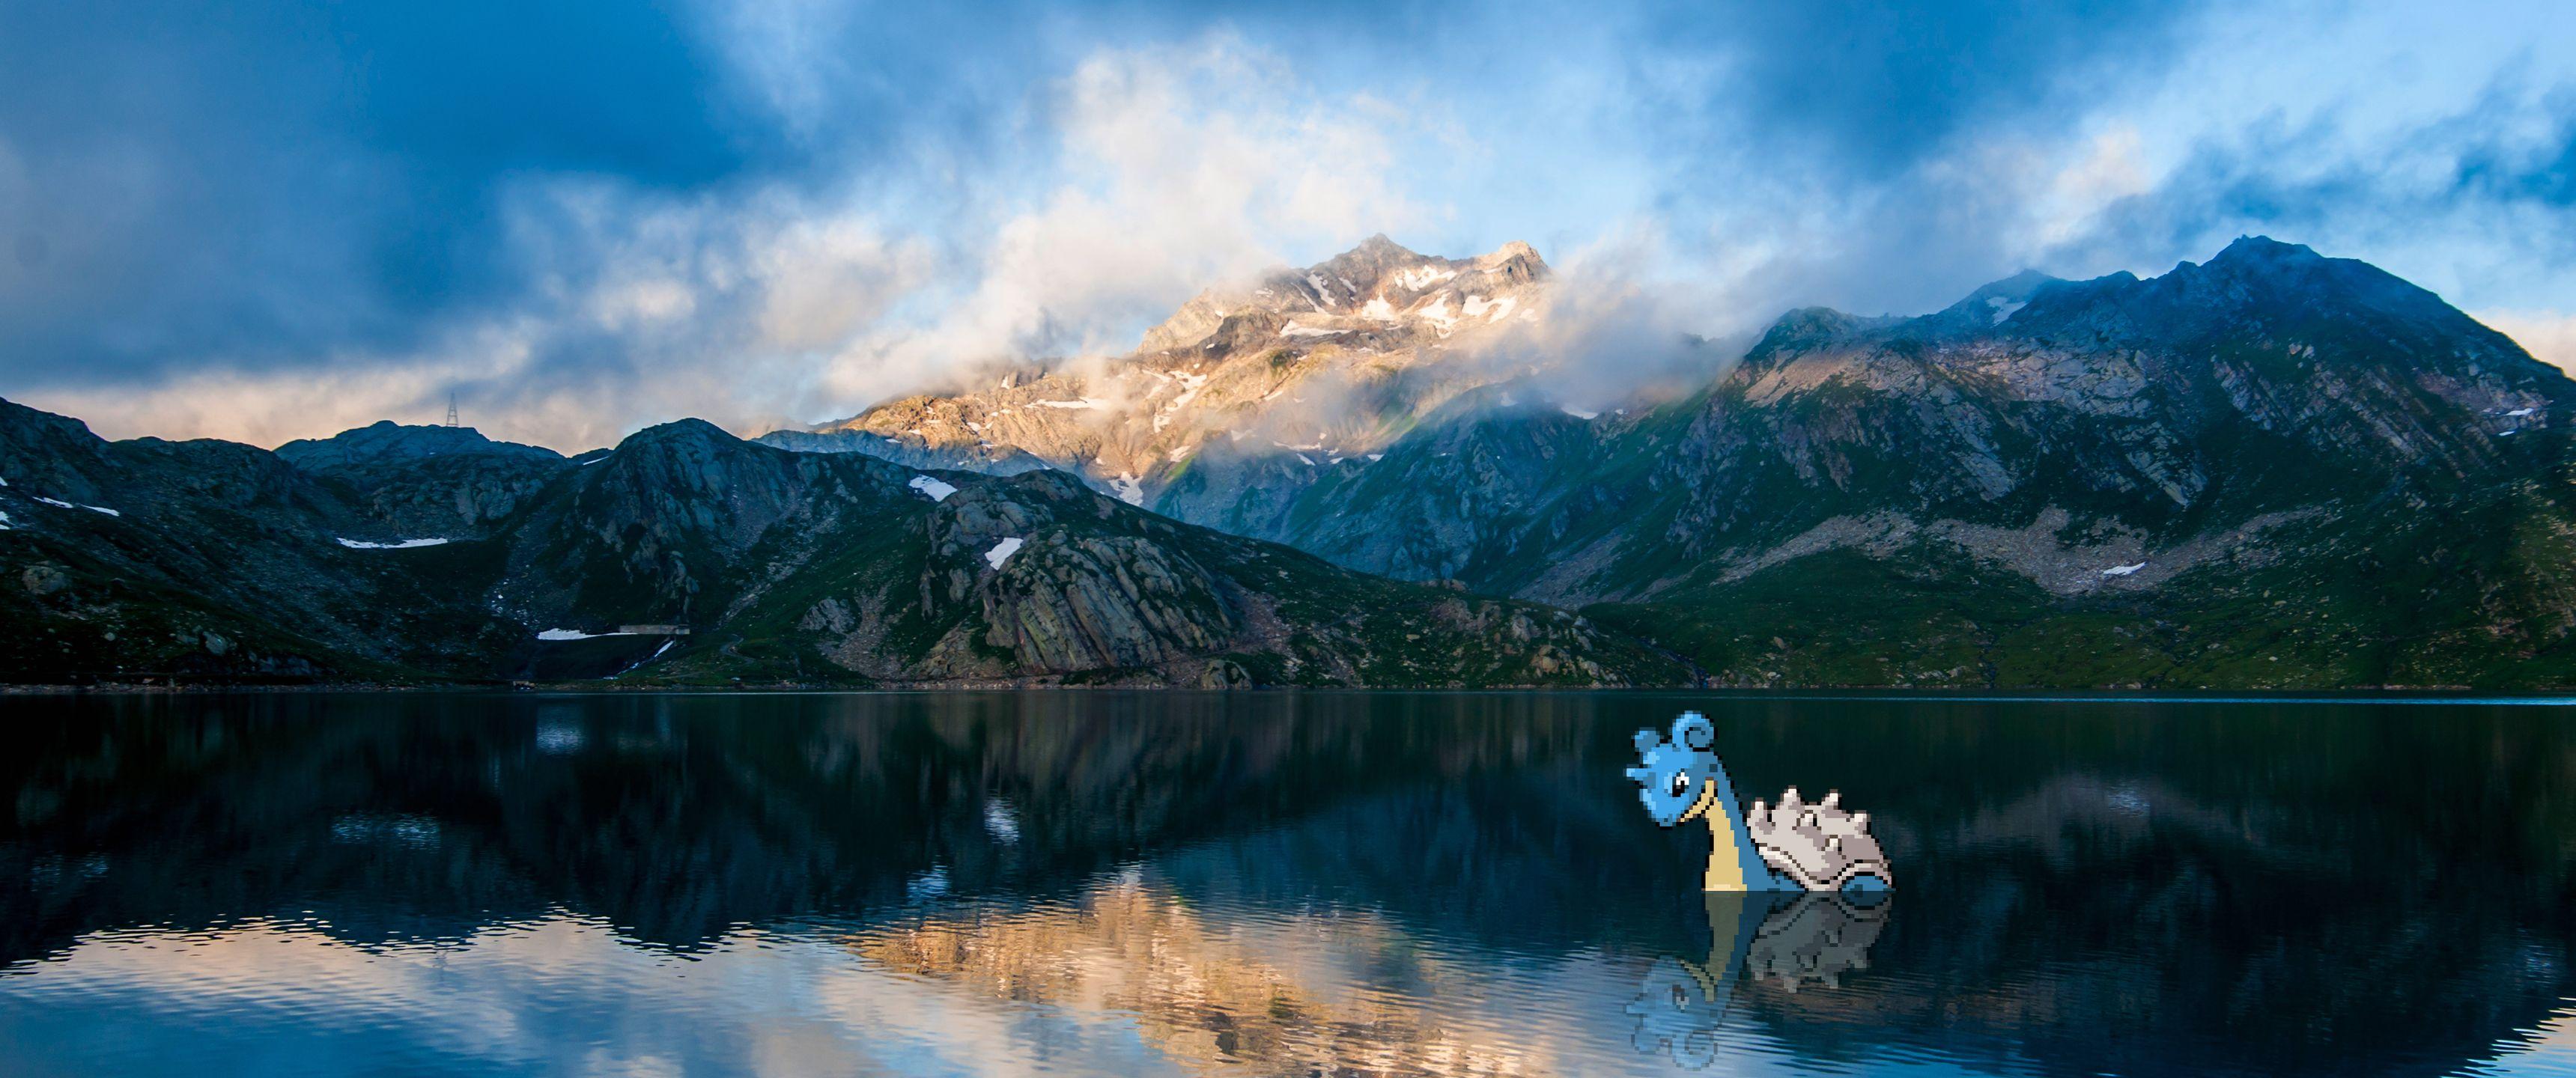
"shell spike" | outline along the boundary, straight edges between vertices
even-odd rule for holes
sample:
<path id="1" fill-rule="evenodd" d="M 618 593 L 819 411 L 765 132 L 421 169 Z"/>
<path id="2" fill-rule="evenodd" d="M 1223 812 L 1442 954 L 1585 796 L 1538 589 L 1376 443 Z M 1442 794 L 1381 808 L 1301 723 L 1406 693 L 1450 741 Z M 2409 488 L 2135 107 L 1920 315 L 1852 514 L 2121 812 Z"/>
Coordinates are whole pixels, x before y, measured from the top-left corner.
<path id="1" fill-rule="evenodd" d="M 1802 804 L 1799 792 L 1796 787 L 1792 786 L 1785 791 L 1781 798 L 1781 806 L 1793 808 Z"/>
<path id="2" fill-rule="evenodd" d="M 1830 790 L 1820 803 L 1822 807 L 1831 808 L 1839 807 L 1839 789 Z"/>
<path id="3" fill-rule="evenodd" d="M 1869 828 L 1870 818 L 1868 812 L 1856 812 L 1849 815 L 1848 820 L 1854 830 L 1865 832 Z"/>

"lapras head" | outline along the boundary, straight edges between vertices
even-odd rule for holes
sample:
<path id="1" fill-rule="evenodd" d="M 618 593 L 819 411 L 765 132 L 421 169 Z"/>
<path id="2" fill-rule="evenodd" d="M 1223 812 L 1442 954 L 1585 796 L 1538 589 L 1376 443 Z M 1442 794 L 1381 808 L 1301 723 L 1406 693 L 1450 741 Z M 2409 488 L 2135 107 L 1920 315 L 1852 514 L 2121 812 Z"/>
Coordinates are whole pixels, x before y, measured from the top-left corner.
<path id="1" fill-rule="evenodd" d="M 1640 800 L 1656 823 L 1672 827 L 1707 810 L 1709 800 L 1716 795 L 1711 783 L 1723 775 L 1713 750 L 1715 731 L 1712 722 L 1696 711 L 1683 713 L 1673 723 L 1668 738 L 1650 729 L 1637 731 L 1633 741 L 1642 763 L 1626 770 L 1629 777 L 1641 784 Z"/>

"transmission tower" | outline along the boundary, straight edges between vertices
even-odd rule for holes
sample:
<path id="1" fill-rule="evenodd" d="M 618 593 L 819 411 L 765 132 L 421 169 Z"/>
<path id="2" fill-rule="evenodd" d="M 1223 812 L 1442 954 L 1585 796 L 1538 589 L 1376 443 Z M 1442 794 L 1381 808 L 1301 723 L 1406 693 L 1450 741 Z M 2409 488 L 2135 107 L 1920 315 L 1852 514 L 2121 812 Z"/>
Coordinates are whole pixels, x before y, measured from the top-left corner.
<path id="1" fill-rule="evenodd" d="M 451 398 L 445 415 L 445 426 L 452 428 L 457 427 L 459 423 L 455 394 L 451 393 Z"/>

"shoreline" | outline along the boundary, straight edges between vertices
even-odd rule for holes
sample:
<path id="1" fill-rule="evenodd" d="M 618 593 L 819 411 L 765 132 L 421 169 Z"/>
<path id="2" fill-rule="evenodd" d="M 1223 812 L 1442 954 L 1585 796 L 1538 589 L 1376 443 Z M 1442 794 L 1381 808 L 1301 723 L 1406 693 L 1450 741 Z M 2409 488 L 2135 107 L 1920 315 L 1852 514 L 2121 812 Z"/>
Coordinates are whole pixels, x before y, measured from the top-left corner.
<path id="1" fill-rule="evenodd" d="M 605 685 L 593 682 L 515 683 L 198 683 L 0 684 L 0 697 L 384 694 L 705 695 L 929 694 L 991 692 L 1130 692 L 1269 695 L 1307 693 L 1356 694 L 1616 695 L 1760 698 L 1817 701 L 2057 702 L 2343 704 L 2360 703 L 2411 704 L 2459 703 L 2576 707 L 2576 688 L 2487 690 L 2466 686 L 2382 686 L 2339 688 L 2208 688 L 2162 689 L 2133 686 L 1938 689 L 1879 686 L 1707 687 L 1429 686 L 1394 687 L 1276 686 L 1225 689 L 1163 684 L 1061 684 L 1033 681 L 890 684 L 861 687 L 815 683 Z"/>

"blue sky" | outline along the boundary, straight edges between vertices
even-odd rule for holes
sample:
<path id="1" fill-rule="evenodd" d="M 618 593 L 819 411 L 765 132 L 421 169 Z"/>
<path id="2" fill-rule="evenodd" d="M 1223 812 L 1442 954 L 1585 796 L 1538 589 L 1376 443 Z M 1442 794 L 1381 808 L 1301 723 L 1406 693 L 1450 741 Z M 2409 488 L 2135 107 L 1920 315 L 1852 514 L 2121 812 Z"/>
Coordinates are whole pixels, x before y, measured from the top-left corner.
<path id="1" fill-rule="evenodd" d="M 2562 363 L 2576 352 L 2576 5 L 2058 3 L 1573 5 L 1219 4 L 528 3 L 234 5 L 106 2 L 0 5 L 0 395 L 81 416 L 108 435 L 226 436 L 267 444 L 386 418 L 434 422 L 453 393 L 469 421 L 496 435 L 579 449 L 682 414 L 745 430 L 836 417 L 1002 355 L 1112 353 L 1201 286 L 1273 264 L 1315 262 L 1379 230 L 1424 252 L 1465 256 L 1523 238 L 1573 276 L 1640 289 L 1679 329 L 1740 334 L 1799 304 L 1919 313 L 2027 266 L 2067 276 L 2160 271 L 2257 232 L 2372 261 L 2427 286 Z"/>

